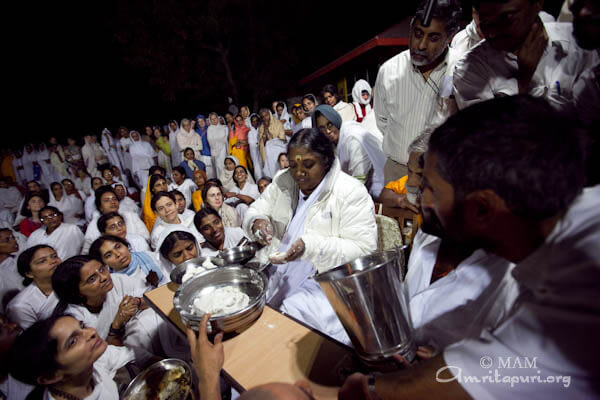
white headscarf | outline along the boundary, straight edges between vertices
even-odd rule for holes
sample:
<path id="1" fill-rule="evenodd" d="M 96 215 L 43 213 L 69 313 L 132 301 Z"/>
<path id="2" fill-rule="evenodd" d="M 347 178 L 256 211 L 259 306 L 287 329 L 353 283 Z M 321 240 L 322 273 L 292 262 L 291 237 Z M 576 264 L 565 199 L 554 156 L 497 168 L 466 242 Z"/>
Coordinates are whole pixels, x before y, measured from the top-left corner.
<path id="1" fill-rule="evenodd" d="M 372 89 L 367 80 L 359 79 L 353 87 L 352 91 L 353 103 L 354 109 L 359 118 L 363 118 L 371 112 L 372 108 L 370 104 L 372 97 Z M 362 91 L 367 91 L 369 95 L 367 100 L 363 99 L 362 95 Z M 364 114 L 362 109 L 361 104 L 366 106 L 364 112 Z"/>
<path id="2" fill-rule="evenodd" d="M 75 216 L 78 214 L 84 214 L 83 201 L 74 195 L 68 195 L 63 186 L 63 197 L 59 200 L 56 199 L 51 187 L 50 186 L 49 195 L 49 203 L 47 204 L 58 208 L 63 214 L 65 223 L 70 223 L 75 224 L 79 223 L 81 219 Z"/>
<path id="3" fill-rule="evenodd" d="M 291 129 L 291 118 L 288 112 L 286 103 L 283 101 L 278 101 L 277 104 L 282 103 L 283 103 L 283 110 L 281 116 L 277 115 L 275 115 L 276 119 L 281 120 L 279 121 L 284 120 L 284 129 L 288 130 Z"/>
<path id="4" fill-rule="evenodd" d="M 230 190 L 234 187 L 236 186 L 234 180 L 233 181 L 233 176 L 235 169 L 231 171 L 229 171 L 225 168 L 224 168 L 219 176 L 219 180 L 220 180 L 224 188 L 229 191 Z M 236 157 L 230 155 L 225 158 L 226 159 L 224 160 L 229 159 L 233 161 L 236 167 L 240 164 Z"/>
<path id="5" fill-rule="evenodd" d="M 135 172 L 139 169 L 147 169 L 151 167 L 153 163 L 151 158 L 155 156 L 155 152 L 151 145 L 147 142 L 143 141 L 139 132 L 135 131 L 131 131 L 130 137 L 131 143 L 129 147 L 129 152 L 132 158 L 132 167 Z M 139 138 L 137 142 L 131 137 L 134 132 L 138 135 Z"/>

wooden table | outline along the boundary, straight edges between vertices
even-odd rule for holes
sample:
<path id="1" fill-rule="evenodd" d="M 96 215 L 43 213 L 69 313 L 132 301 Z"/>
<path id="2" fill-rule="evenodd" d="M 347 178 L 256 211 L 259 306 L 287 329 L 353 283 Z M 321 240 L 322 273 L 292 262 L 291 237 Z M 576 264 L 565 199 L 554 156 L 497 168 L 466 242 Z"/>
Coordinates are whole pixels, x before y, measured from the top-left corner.
<path id="1" fill-rule="evenodd" d="M 239 391 L 269 382 L 282 382 L 293 383 L 302 379 L 310 381 L 315 397 L 322 399 L 337 399 L 337 393 L 346 376 L 362 368 L 352 349 L 307 327 L 269 307 L 265 306 L 263 313 L 256 322 L 243 332 L 224 341 L 225 360 L 224 367 L 224 377 Z M 185 335 L 185 327 L 173 306 L 173 296 L 179 285 L 170 283 L 148 292 L 144 295 L 149 305 L 166 320 L 176 326 L 181 333 Z"/>

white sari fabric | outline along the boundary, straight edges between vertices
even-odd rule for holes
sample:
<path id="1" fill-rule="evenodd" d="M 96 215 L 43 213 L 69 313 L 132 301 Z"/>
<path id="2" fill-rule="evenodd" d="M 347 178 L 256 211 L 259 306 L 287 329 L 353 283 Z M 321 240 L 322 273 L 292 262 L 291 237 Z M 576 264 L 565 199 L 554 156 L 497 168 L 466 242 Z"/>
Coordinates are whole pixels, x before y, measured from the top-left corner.
<path id="1" fill-rule="evenodd" d="M 181 152 L 181 150 L 178 145 L 177 138 L 177 134 L 179 130 L 179 124 L 175 121 L 170 121 L 177 125 L 177 129 L 173 130 L 169 125 L 169 142 L 171 154 L 171 158 L 172 166 L 177 166 L 182 162 L 183 158 Z"/>
<path id="2" fill-rule="evenodd" d="M 64 222 L 71 224 L 82 224 L 83 220 L 78 215 L 84 215 L 84 205 L 83 201 L 74 195 L 67 195 L 63 187 L 63 197 L 57 201 L 51 189 L 49 192 L 49 196 L 50 198 L 49 205 L 58 208 L 63 214 L 64 218 Z"/>
<path id="3" fill-rule="evenodd" d="M 15 256 L 10 255 L 5 260 L 0 263 L 0 273 L 2 277 L 0 280 L 0 312 L 5 314 L 5 307 L 8 302 L 8 299 L 15 295 L 25 288 L 23 284 L 23 277 L 18 273 L 17 266 L 17 260 Z"/>
<path id="4" fill-rule="evenodd" d="M 34 175 L 33 164 L 35 161 L 37 164 L 37 154 L 33 149 L 32 152 L 27 152 L 26 148 L 24 148 L 22 158 L 21 158 L 24 169 L 23 171 L 26 181 L 30 181 L 34 179 Z"/>
<path id="5" fill-rule="evenodd" d="M 265 147 L 266 157 L 264 169 L 263 173 L 268 177 L 273 178 L 279 170 L 278 158 L 281 153 L 287 152 L 287 142 L 277 139 L 271 139 L 266 143 Z"/>
<path id="6" fill-rule="evenodd" d="M 243 188 L 241 189 L 236 185 L 232 190 L 232 192 L 248 196 L 256 200 L 260 196 L 260 192 L 258 191 L 258 187 L 255 183 L 246 182 Z M 243 221 L 247 210 L 249 206 L 245 203 L 238 199 L 238 203 L 236 206 L 236 211 L 240 216 Z"/>
<path id="7" fill-rule="evenodd" d="M 352 121 L 356 120 L 356 116 L 354 112 L 354 107 L 350 104 L 347 103 L 343 101 L 339 101 L 333 108 L 339 113 L 342 118 L 343 121 Z"/>
<path id="8" fill-rule="evenodd" d="M 21 328 L 26 329 L 32 325 L 37 321 L 50 317 L 59 301 L 53 291 L 48 297 L 33 283 L 32 283 L 24 289 L 8 304 L 7 311 L 8 316 L 11 321 L 19 324 Z"/>
<path id="9" fill-rule="evenodd" d="M 123 169 L 120 161 L 117 147 L 117 143 L 112 134 L 109 130 L 105 128 L 102 132 L 101 137 L 101 142 L 102 146 L 106 153 L 111 164 L 111 165 L 116 166 L 121 170 Z"/>
<path id="10" fill-rule="evenodd" d="M 182 126 L 178 131 L 176 138 L 179 151 L 181 153 L 182 158 L 184 157 L 183 153 L 186 148 L 190 148 L 194 151 L 194 155 L 195 159 L 200 160 L 201 158 L 201 152 L 203 148 L 202 144 L 202 140 L 200 136 L 194 130 L 190 128 L 190 131 L 185 131 Z"/>
<path id="11" fill-rule="evenodd" d="M 259 145 L 258 143 L 259 137 L 258 130 L 250 125 L 250 130 L 248 134 L 248 138 L 250 154 L 253 164 L 254 174 L 254 178 L 258 181 L 263 175 L 263 165 L 262 158 L 260 155 Z"/>
<path id="12" fill-rule="evenodd" d="M 146 183 L 150 168 L 154 165 L 154 157 L 158 156 L 150 144 L 140 139 L 137 141 L 132 141 L 129 150 L 132 162 L 132 171 L 137 181 L 138 186 L 144 187 Z"/>
<path id="13" fill-rule="evenodd" d="M 228 154 L 228 128 L 223 125 L 219 124 L 217 125 L 209 125 L 207 132 L 207 139 L 209 143 L 211 151 L 212 164 L 214 168 L 214 171 L 207 171 L 207 175 L 210 180 L 212 174 L 213 178 L 219 176 L 224 169 L 224 161 Z"/>
<path id="14" fill-rule="evenodd" d="M 360 79 L 354 84 L 352 91 L 353 102 L 352 104 L 354 108 L 355 113 L 361 120 L 365 118 L 372 110 L 370 103 L 372 99 L 372 88 L 366 80 Z M 362 98 L 362 91 L 367 91 L 369 95 L 368 99 L 366 100 Z M 362 106 L 365 106 L 364 112 Z"/>
<path id="15" fill-rule="evenodd" d="M 53 231 L 50 235 L 47 234 L 45 225 L 32 232 L 27 241 L 27 248 L 30 248 L 36 245 L 43 244 L 48 245 L 55 249 L 58 255 L 63 261 L 71 257 L 81 254 L 81 250 L 84 242 L 84 235 L 79 227 L 73 224 L 63 222 L 60 226 Z"/>
<path id="16" fill-rule="evenodd" d="M 45 186 L 49 187 L 52 182 L 60 180 L 60 176 L 56 172 L 51 162 L 50 158 L 50 154 L 45 145 L 46 144 L 40 144 L 43 148 L 37 152 L 37 161 L 40 166 L 41 170 L 41 175 L 40 179 Z"/>
<path id="17" fill-rule="evenodd" d="M 108 163 L 108 159 L 107 155 L 99 144 L 95 142 L 86 142 L 81 151 L 84 161 L 86 168 L 90 176 L 95 177 L 101 177 L 101 174 L 97 168 L 100 164 Z"/>
<path id="18" fill-rule="evenodd" d="M 127 170 L 132 171 L 132 162 L 131 157 L 129 152 L 129 148 L 132 142 L 129 137 L 122 137 L 119 141 L 120 152 L 121 158 L 121 164 L 124 168 L 120 170 L 124 173 L 126 169 Z"/>
<path id="19" fill-rule="evenodd" d="M 228 171 L 230 170 L 225 169 L 223 160 L 223 168 L 221 172 L 218 177 L 222 184 L 224 189 L 227 191 L 232 191 L 236 184 L 233 179 L 234 170 Z M 224 158 L 229 159 L 233 161 L 236 167 L 240 164 L 236 157 L 230 155 Z"/>

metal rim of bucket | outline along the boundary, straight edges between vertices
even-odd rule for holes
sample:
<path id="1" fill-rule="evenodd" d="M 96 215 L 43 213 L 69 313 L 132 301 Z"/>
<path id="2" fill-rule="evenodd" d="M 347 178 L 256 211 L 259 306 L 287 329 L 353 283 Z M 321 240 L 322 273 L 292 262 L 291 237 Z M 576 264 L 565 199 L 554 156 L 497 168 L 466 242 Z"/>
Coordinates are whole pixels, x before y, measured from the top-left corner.
<path id="1" fill-rule="evenodd" d="M 364 257 L 368 257 L 380 253 L 394 253 L 394 255 L 389 261 L 385 262 L 372 266 L 367 269 L 353 272 L 350 274 L 337 278 L 336 281 L 349 279 L 352 278 L 357 277 L 380 268 L 387 264 L 391 261 L 394 261 L 398 259 L 402 253 L 392 250 L 387 250 L 373 253 Z M 317 274 L 312 277 L 314 279 L 318 282 L 325 281 L 331 281 L 335 279 L 328 279 L 326 276 L 329 275 L 334 275 L 335 271 L 347 270 L 347 266 L 356 260 L 349 263 L 345 263 L 333 269 Z"/>

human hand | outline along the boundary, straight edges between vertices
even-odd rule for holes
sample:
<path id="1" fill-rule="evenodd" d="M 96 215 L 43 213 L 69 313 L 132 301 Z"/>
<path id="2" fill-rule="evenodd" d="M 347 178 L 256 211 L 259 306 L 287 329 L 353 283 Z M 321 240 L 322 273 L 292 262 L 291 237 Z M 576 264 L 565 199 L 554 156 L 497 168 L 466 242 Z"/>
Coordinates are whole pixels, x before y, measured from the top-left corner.
<path id="1" fill-rule="evenodd" d="M 232 192 L 225 192 L 224 195 L 225 198 L 231 198 L 236 196 L 236 193 Z"/>
<path id="2" fill-rule="evenodd" d="M 253 233 L 258 239 L 259 243 L 265 246 L 270 244 L 272 240 L 273 236 L 273 225 L 267 220 L 263 219 L 259 219 L 254 222 L 252 229 Z"/>
<path id="3" fill-rule="evenodd" d="M 287 263 L 288 262 L 293 261 L 300 258 L 304 253 L 305 251 L 305 244 L 303 240 L 302 239 L 298 239 L 297 241 L 293 243 L 289 250 L 287 252 L 285 258 Z"/>
<path id="4" fill-rule="evenodd" d="M 396 206 L 402 208 L 409 210 L 417 214 L 419 213 L 419 211 L 417 207 L 408 201 L 408 199 L 406 195 L 399 195 L 396 199 Z"/>
<path id="5" fill-rule="evenodd" d="M 191 352 L 194 369 L 199 379 L 199 386 L 201 398 L 212 398 L 211 394 L 219 394 L 219 375 L 224 363 L 224 348 L 222 343 L 223 333 L 221 332 L 216 335 L 214 339 L 214 344 L 210 342 L 207 335 L 207 324 L 211 314 L 205 314 L 200 323 L 198 335 L 188 326 L 186 332 Z"/>
<path id="6" fill-rule="evenodd" d="M 112 324 L 113 328 L 118 329 L 122 328 L 137 312 L 138 310 L 139 299 L 127 295 L 123 297 L 123 298 L 120 304 L 116 315 L 114 319 Z"/>
<path id="7" fill-rule="evenodd" d="M 547 45 L 548 41 L 548 36 L 544 28 L 543 21 L 538 17 L 532 26 L 523 44 L 517 53 L 518 64 L 519 68 L 518 76 L 519 88 L 520 93 L 526 93 L 530 82 Z"/>
<path id="8" fill-rule="evenodd" d="M 354 373 L 348 377 L 345 381 L 338 394 L 338 400 L 367 400 L 371 399 L 368 388 L 368 378 L 366 375 L 359 373 Z"/>

